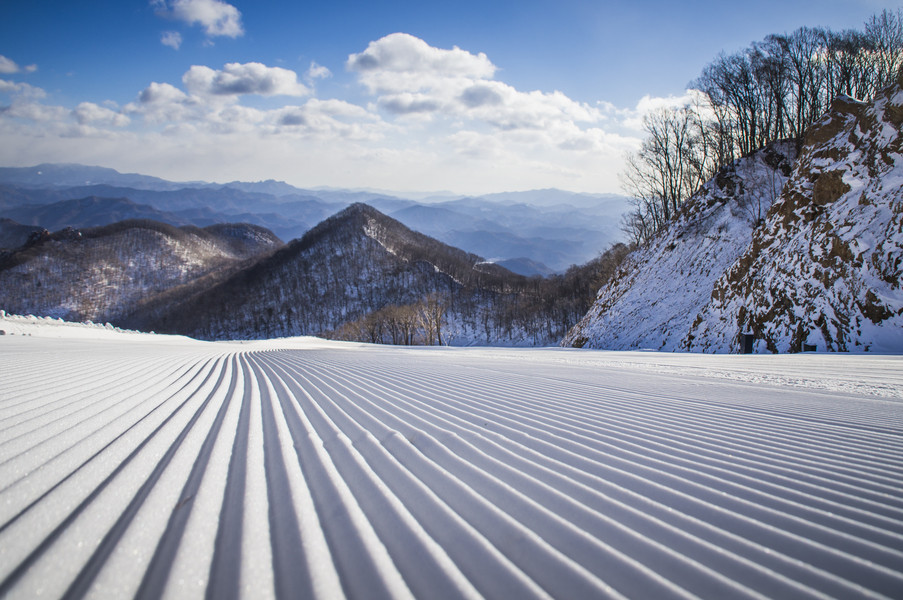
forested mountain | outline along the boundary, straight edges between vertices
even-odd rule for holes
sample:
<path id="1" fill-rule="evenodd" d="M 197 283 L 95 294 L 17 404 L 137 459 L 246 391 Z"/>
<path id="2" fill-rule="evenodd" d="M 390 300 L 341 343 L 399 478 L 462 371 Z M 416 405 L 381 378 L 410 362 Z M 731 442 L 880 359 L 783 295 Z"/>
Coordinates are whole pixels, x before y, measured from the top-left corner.
<path id="1" fill-rule="evenodd" d="M 24 225 L 38 226 L 53 231 L 70 227 L 80 229 L 103 226 L 126 220 L 151 220 L 163 222 L 176 226 L 189 225 L 189 221 L 174 214 L 156 209 L 148 205 L 138 204 L 126 198 L 117 198 L 91 196 L 81 198 L 56 202 L 50 204 L 26 205 L 4 210 L 3 215 Z"/>
<path id="2" fill-rule="evenodd" d="M 26 246 L 4 256 L 0 262 L 0 305 L 8 312 L 58 317 L 76 321 L 87 320 L 120 322 L 144 301 L 175 286 L 227 273 L 252 257 L 271 251 L 281 245 L 281 241 L 267 230 L 248 224 L 217 226 L 201 229 L 192 226 L 179 228 L 153 221 L 125 221 L 114 224 L 85 230 L 65 229 L 55 233 L 33 234 Z"/>
<path id="3" fill-rule="evenodd" d="M 787 168 L 797 142 L 773 144 L 729 165 L 683 206 L 679 215 L 646 245 L 628 258 L 617 275 L 601 291 L 589 314 L 565 337 L 564 345 L 614 349 L 646 348 L 718 352 L 739 351 L 742 334 L 754 334 L 756 352 L 800 351 L 806 346 L 835 351 L 903 351 L 903 127 L 903 82 L 899 81 L 866 103 L 839 96 L 827 114 L 807 130 L 791 172 Z"/>
<path id="4" fill-rule="evenodd" d="M 199 290 L 174 290 L 164 306 L 147 306 L 142 315 L 135 315 L 126 325 L 211 339 L 242 339 L 318 333 L 340 338 L 391 343 L 476 343 L 529 345 L 555 343 L 589 306 L 592 286 L 611 270 L 617 250 L 604 261 L 594 261 L 578 276 L 574 273 L 549 279 L 526 278 L 411 230 L 368 205 L 355 204 L 316 226 L 304 236 L 210 288 Z M 392 331 L 403 312 L 408 322 L 405 336 Z"/>

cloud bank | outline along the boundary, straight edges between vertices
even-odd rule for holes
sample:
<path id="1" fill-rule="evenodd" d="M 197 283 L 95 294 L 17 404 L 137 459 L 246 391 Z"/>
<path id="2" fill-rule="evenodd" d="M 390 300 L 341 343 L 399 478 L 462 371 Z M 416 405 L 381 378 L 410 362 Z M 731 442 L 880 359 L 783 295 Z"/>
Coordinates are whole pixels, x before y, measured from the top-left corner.
<path id="1" fill-rule="evenodd" d="M 42 90 L 23 82 L 0 79 L 0 134 L 9 142 L 0 149 L 0 164 L 29 164 L 48 161 L 82 161 L 179 179 L 225 180 L 279 178 L 300 185 L 322 185 L 410 190 L 448 189 L 467 194 L 551 187 L 590 192 L 616 192 L 624 153 L 638 147 L 640 134 L 634 127 L 646 111 L 678 99 L 643 98 L 636 107 L 621 109 L 608 104 L 580 102 L 559 91 L 521 90 L 498 78 L 500 70 L 485 53 L 435 47 L 412 35 L 397 32 L 369 43 L 362 51 L 347 55 L 344 74 L 336 74 L 313 60 L 303 72 L 256 62 L 191 66 L 178 81 L 151 81 L 126 104 L 83 102 L 73 107 L 55 106 Z M 220 1 L 184 1 L 156 3 L 187 22 L 200 23 L 212 36 L 240 30 L 240 13 Z M 357 89 L 347 98 L 319 98 L 313 82 L 342 77 L 338 90 Z M 2 60 L 0 69 L 13 70 L 15 62 Z M 172 38 L 170 45 L 178 49 L 179 38 Z M 90 137 L 91 145 L 78 141 Z"/>

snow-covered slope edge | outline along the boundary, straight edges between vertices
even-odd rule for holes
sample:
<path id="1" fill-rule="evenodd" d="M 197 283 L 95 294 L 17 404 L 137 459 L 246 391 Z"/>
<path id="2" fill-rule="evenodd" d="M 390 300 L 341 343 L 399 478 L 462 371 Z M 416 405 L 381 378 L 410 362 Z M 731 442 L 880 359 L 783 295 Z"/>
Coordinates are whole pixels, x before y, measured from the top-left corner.
<path id="1" fill-rule="evenodd" d="M 763 152 L 775 152 L 781 145 L 750 155 L 719 174 L 688 204 L 679 219 L 651 245 L 635 253 L 615 280 L 603 289 L 587 316 L 564 338 L 563 345 L 613 349 L 647 348 L 712 352 L 738 352 L 742 333 L 755 335 L 755 352 L 799 351 L 812 344 L 819 350 L 903 352 L 903 159 L 901 129 L 903 121 L 903 90 L 898 82 L 868 104 L 840 97 L 826 116 L 809 130 L 789 179 L 783 183 L 784 166 L 765 159 Z M 783 189 L 761 222 L 757 220 L 759 204 L 750 200 L 766 198 L 782 185 Z"/>
<path id="2" fill-rule="evenodd" d="M 805 343 L 822 350 L 903 352 L 903 136 L 903 90 L 899 84 L 889 88 L 868 105 L 844 97 L 835 101 L 831 112 L 809 130 L 794 174 L 763 228 L 757 231 L 745 254 L 716 282 L 710 303 L 699 314 L 682 346 L 691 350 L 726 351 L 736 347 L 739 334 L 747 332 L 755 334 L 757 351 L 785 352 L 802 350 Z"/>
<path id="3" fill-rule="evenodd" d="M 595 303 L 584 318 L 569 333 L 561 345 L 611 349 L 641 349 L 676 350 L 690 329 L 691 320 L 709 300 L 715 282 L 741 254 L 750 239 L 753 229 L 777 197 L 791 171 L 796 152 L 794 143 L 784 142 L 771 145 L 726 167 L 686 204 L 677 220 L 650 245 L 633 253 L 608 285 L 602 289 Z"/>
<path id="4" fill-rule="evenodd" d="M 83 339 L 51 339 L 42 320 L 33 336 L 0 336 L 0 598 L 352 598 L 457 600 L 463 598 L 897 598 L 903 585 L 903 426 L 899 400 L 867 393 L 794 388 L 767 380 L 779 371 L 826 374 L 890 391 L 903 389 L 903 356 L 788 355 L 748 356 L 520 349 L 399 348 L 299 339 L 241 344 L 110 332 L 101 339 L 86 327 Z M 749 374 L 744 382 L 709 377 L 713 368 Z"/>

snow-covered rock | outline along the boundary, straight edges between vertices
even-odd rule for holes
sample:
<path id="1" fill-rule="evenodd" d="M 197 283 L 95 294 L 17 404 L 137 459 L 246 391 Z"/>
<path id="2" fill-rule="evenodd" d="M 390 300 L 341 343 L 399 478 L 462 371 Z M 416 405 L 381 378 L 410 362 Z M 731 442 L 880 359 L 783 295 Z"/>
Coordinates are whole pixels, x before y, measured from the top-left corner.
<path id="1" fill-rule="evenodd" d="M 867 104 L 843 97 L 835 101 L 830 112 L 808 131 L 792 173 L 759 227 L 753 227 L 756 204 L 749 205 L 750 198 L 767 198 L 784 177 L 783 165 L 765 157 L 781 151 L 789 160 L 788 145 L 777 145 L 739 161 L 720 174 L 692 199 L 679 219 L 653 243 L 633 255 L 618 278 L 602 290 L 593 308 L 562 342 L 566 345 L 616 349 L 648 348 L 716 352 L 737 352 L 743 334 L 755 335 L 755 352 L 799 351 L 813 345 L 817 350 L 903 352 L 903 134 L 903 90 L 898 82 Z"/>
<path id="2" fill-rule="evenodd" d="M 689 331 L 693 316 L 709 301 L 715 281 L 738 259 L 751 238 L 753 229 L 777 197 L 791 171 L 796 149 L 793 143 L 784 142 L 771 145 L 726 167 L 686 204 L 677 220 L 648 246 L 633 253 L 608 285 L 601 290 L 596 302 L 581 322 L 569 332 L 562 345 L 615 349 L 641 349 L 676 350 Z"/>
<path id="3" fill-rule="evenodd" d="M 756 335 L 756 350 L 776 352 L 799 351 L 807 344 L 821 350 L 903 352 L 903 132 L 903 89 L 898 85 L 890 88 L 868 105 L 845 98 L 836 100 L 830 112 L 808 132 L 796 169 L 777 204 L 740 259 L 716 282 L 710 303 L 698 314 L 682 347 L 707 351 L 727 351 L 736 347 L 739 334 L 746 332 Z"/>

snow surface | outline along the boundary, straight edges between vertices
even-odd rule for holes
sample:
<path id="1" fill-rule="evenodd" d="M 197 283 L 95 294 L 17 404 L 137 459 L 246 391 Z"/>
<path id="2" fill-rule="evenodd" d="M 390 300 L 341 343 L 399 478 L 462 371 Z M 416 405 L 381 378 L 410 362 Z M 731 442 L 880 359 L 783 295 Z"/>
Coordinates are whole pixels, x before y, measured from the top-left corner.
<path id="1" fill-rule="evenodd" d="M 755 222 L 767 212 L 788 179 L 782 168 L 789 169 L 797 153 L 793 143 L 782 142 L 735 161 L 705 185 L 670 227 L 648 245 L 632 253 L 620 273 L 601 289 L 593 306 L 564 339 L 563 345 L 622 350 L 678 350 L 689 332 L 695 315 L 710 302 L 714 284 L 742 254 L 752 238 Z"/>
<path id="2" fill-rule="evenodd" d="M 0 458 L 0 597 L 272 597 L 441 598 L 900 597 L 903 582 L 903 357 L 862 355 L 724 356 L 560 349 L 398 348 L 298 338 L 260 342 L 204 342 L 33 318 L 0 316 Z"/>

